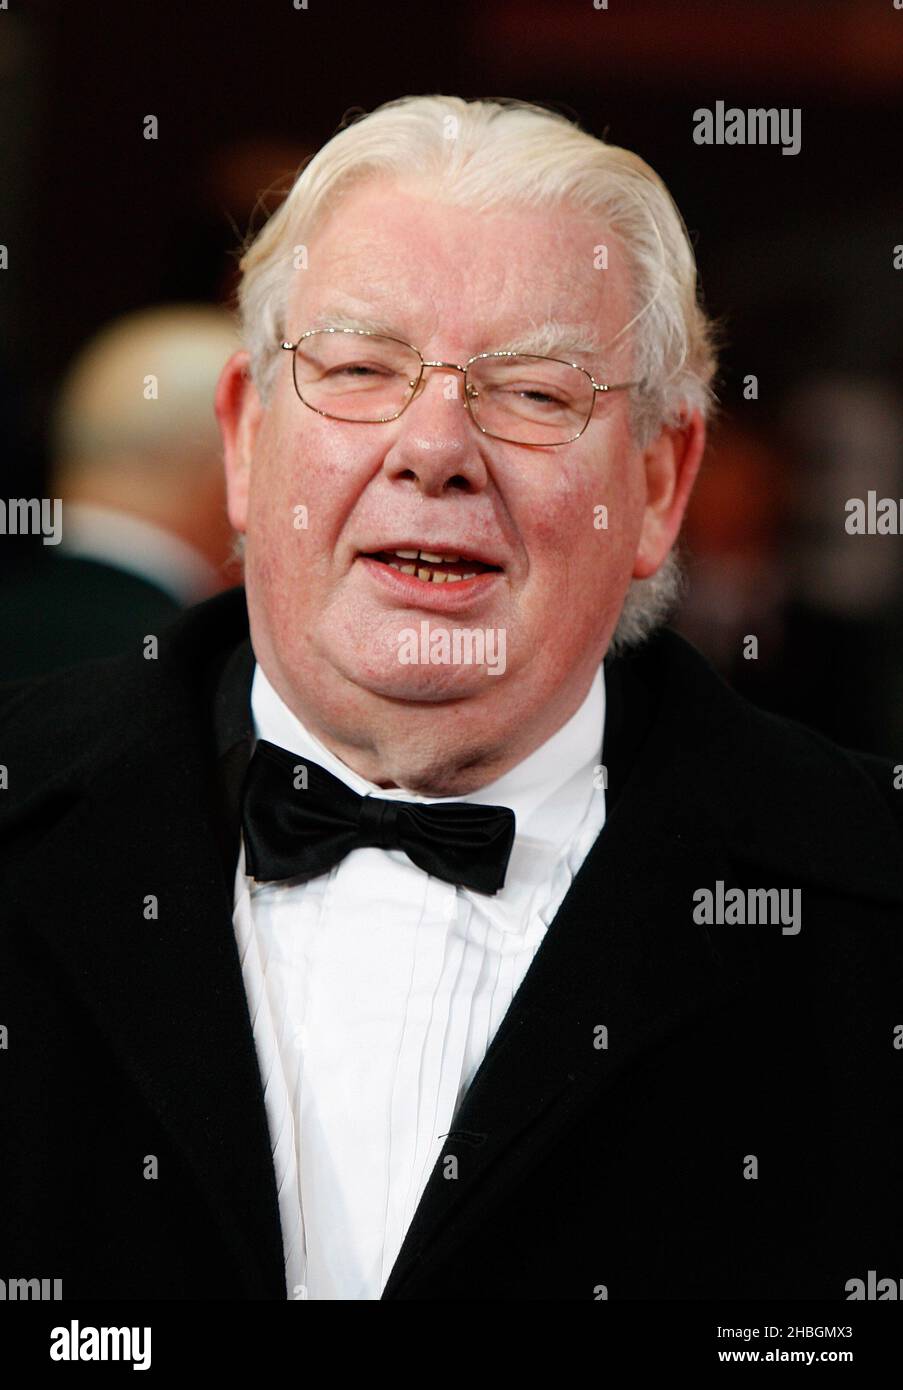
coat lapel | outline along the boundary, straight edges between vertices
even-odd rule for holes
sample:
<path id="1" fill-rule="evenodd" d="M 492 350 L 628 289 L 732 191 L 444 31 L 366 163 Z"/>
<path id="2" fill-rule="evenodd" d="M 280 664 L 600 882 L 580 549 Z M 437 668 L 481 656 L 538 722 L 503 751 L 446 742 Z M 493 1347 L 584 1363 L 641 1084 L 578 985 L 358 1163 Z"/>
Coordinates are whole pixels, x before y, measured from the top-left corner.
<path id="1" fill-rule="evenodd" d="M 114 759 L 65 793 L 70 808 L 25 855 L 8 893 L 51 946 L 120 1063 L 176 1145 L 246 1277 L 240 1297 L 285 1298 L 277 1198 L 261 1084 L 232 922 L 232 881 L 225 879 L 218 840 L 212 758 L 181 685 L 146 665 L 132 690 L 136 735 Z M 66 867 L 50 877 L 42 869 L 46 862 Z"/>
<path id="2" fill-rule="evenodd" d="M 899 834 L 874 785 L 851 756 L 802 729 L 798 732 L 738 699 L 683 639 L 665 630 L 634 654 L 606 661 L 606 724 L 603 762 L 608 770 L 607 822 L 566 895 L 459 1109 L 382 1296 L 416 1298 L 418 1280 L 478 1232 L 482 1216 L 559 1140 L 584 1107 L 605 1104 L 605 1092 L 649 1051 L 707 1012 L 724 1006 L 737 991 L 755 989 L 763 974 L 755 932 L 712 930 L 693 921 L 693 893 L 722 879 L 726 892 L 745 883 L 785 881 L 899 913 L 903 900 Z M 608 1028 L 607 1048 L 593 1046 L 598 1024 Z M 457 1158 L 457 1176 L 446 1177 L 445 1159 Z"/>
<path id="3" fill-rule="evenodd" d="M 695 790 L 699 769 L 689 765 L 695 730 L 704 710 L 677 709 L 672 690 L 655 710 L 656 686 L 633 672 L 631 661 L 607 663 L 605 765 L 608 769 L 607 822 L 572 884 L 460 1107 L 383 1293 L 383 1298 L 414 1296 L 418 1275 L 468 1239 L 493 1201 L 552 1146 L 582 1107 L 594 1101 L 645 1053 L 706 1008 L 714 1006 L 755 969 L 753 962 L 718 955 L 703 928 L 692 923 L 692 891 L 717 875 L 732 883 L 732 872 L 718 828 Z M 682 718 L 691 722 L 675 749 L 673 735 Z M 448 1155 L 458 1160 L 455 1178 L 446 1177 Z M 598 1026 L 607 1028 L 607 1047 L 596 1046 Z M 688 905 L 685 913 L 674 912 L 681 900 Z"/>

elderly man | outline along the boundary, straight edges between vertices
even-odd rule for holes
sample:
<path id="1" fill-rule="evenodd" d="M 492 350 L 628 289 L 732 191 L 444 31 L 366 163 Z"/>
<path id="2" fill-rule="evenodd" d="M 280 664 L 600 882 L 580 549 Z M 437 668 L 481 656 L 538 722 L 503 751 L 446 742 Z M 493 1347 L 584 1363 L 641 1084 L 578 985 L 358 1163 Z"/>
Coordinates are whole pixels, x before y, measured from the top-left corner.
<path id="1" fill-rule="evenodd" d="M 899 978 L 903 863 L 894 768 L 759 712 L 730 692 L 690 646 L 661 626 L 675 591 L 674 545 L 701 457 L 714 361 L 686 232 L 661 180 L 638 158 L 528 104 L 422 97 L 393 102 L 345 128 L 314 157 L 243 260 L 243 344 L 218 381 L 230 519 L 244 537 L 246 588 L 199 607 L 127 657 L 5 692 L 2 990 L 2 1239 L 5 1266 L 63 1278 L 65 1296 L 405 1299 L 847 1298 L 851 1281 L 903 1271 Z"/>

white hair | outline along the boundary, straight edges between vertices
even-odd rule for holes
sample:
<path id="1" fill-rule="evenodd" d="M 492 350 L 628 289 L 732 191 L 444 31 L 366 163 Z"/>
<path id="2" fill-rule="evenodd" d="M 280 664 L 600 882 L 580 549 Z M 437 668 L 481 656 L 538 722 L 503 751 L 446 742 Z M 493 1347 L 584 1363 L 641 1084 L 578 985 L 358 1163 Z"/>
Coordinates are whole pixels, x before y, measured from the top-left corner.
<path id="1" fill-rule="evenodd" d="M 455 96 L 427 95 L 391 100 L 368 114 L 354 116 L 304 165 L 279 208 L 244 248 L 238 297 L 243 343 L 249 353 L 251 377 L 264 403 L 271 394 L 286 328 L 285 315 L 296 270 L 296 246 L 308 244 L 321 220 L 352 185 L 387 175 L 402 183 L 429 182 L 438 202 L 481 210 L 512 204 L 537 208 L 562 203 L 600 218 L 620 241 L 630 278 L 630 317 L 615 339 L 631 330 L 632 372 L 645 386 L 631 393 L 630 425 L 637 447 L 645 448 L 665 426 L 677 426 L 688 411 L 699 410 L 705 420 L 714 408 L 715 329 L 699 302 L 695 258 L 685 224 L 663 181 L 637 154 L 589 135 L 567 117 L 533 104 L 511 99 L 468 101 Z M 653 577 L 631 582 L 612 642 L 613 649 L 636 645 L 668 617 L 679 596 L 682 570 L 673 552 Z"/>

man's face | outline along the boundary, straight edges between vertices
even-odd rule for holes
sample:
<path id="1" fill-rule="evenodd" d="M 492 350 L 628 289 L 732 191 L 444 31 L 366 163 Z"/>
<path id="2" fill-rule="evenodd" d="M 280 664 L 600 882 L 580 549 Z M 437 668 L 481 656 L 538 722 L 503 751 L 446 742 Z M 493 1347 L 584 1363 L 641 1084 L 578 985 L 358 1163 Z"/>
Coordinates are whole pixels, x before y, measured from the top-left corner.
<path id="1" fill-rule="evenodd" d="M 293 388 L 291 354 L 285 353 L 266 409 L 248 385 L 237 412 L 239 430 L 227 450 L 231 522 L 246 535 L 246 582 L 255 652 L 271 680 L 296 713 L 345 747 L 406 745 L 385 775 L 417 776 L 404 760 L 434 765 L 443 744 L 453 759 L 456 741 L 476 752 L 533 730 L 536 739 L 554 731 L 579 705 L 612 633 L 635 565 L 648 491 L 641 457 L 628 434 L 628 393 L 598 397 L 590 424 L 579 439 L 562 447 L 526 448 L 481 434 L 464 407 L 461 374 L 427 369 L 421 391 L 398 420 L 380 424 L 340 422 L 302 405 Z M 618 246 L 603 226 L 568 209 L 483 213 L 440 205 L 424 190 L 371 181 L 352 190 L 310 240 L 307 269 L 297 271 L 285 321 L 290 341 L 337 315 L 376 325 L 419 348 L 425 359 L 463 363 L 475 353 L 512 348 L 531 329 L 552 318 L 606 345 L 629 319 L 628 282 Z M 490 675 L 485 664 L 434 664 L 401 659 L 403 633 L 477 628 L 504 637 L 504 670 Z M 472 580 L 436 584 L 408 576 L 372 557 L 400 549 L 463 557 L 456 570 L 469 573 L 468 557 L 495 567 Z M 627 333 L 610 353 L 574 357 L 599 380 L 632 380 Z M 598 245 L 608 245 L 608 269 L 596 268 Z"/>

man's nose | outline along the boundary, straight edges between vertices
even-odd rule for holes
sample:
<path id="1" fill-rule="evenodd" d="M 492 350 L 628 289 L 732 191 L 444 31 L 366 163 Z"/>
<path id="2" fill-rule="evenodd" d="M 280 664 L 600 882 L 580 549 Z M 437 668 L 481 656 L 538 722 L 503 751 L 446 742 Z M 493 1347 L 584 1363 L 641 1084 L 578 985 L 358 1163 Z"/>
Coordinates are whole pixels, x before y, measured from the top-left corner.
<path id="1" fill-rule="evenodd" d="M 392 479 L 413 482 L 424 495 L 438 495 L 449 489 L 474 492 L 485 487 L 488 477 L 480 446 L 483 437 L 474 424 L 464 403 L 464 374 L 449 363 L 426 364 L 413 398 L 398 421 L 399 432 L 384 461 L 384 469 Z"/>

